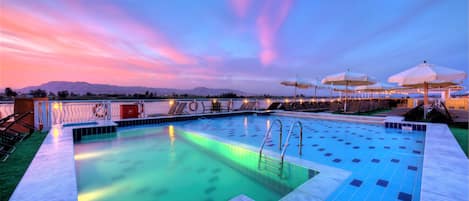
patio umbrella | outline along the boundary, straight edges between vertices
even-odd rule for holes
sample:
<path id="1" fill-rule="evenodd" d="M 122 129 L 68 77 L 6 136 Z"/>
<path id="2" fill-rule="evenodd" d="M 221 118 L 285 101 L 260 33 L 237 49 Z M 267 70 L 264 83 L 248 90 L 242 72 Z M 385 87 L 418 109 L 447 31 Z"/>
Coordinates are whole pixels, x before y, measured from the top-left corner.
<path id="1" fill-rule="evenodd" d="M 311 82 L 312 86 L 314 89 L 314 96 L 316 100 L 317 98 L 317 89 L 325 89 L 329 88 L 329 86 L 322 84 L 322 82 L 316 79 Z"/>
<path id="2" fill-rule="evenodd" d="M 371 85 L 359 86 L 355 87 L 355 90 L 361 92 L 369 92 L 374 93 L 387 92 L 391 90 L 396 88 L 396 86 L 390 84 L 379 82 L 376 83 Z"/>
<path id="3" fill-rule="evenodd" d="M 396 74 L 388 78 L 388 82 L 396 82 L 401 86 L 413 88 L 424 88 L 424 105 L 428 105 L 428 92 L 429 88 L 442 88 L 454 85 L 466 78 L 467 74 L 463 71 L 456 70 L 427 63 L 425 60 L 424 62 L 414 67 L 404 71 Z"/>
<path id="4" fill-rule="evenodd" d="M 279 84 L 281 84 L 285 86 L 291 86 L 295 88 L 294 97 L 294 98 L 296 102 L 297 88 L 302 89 L 307 89 L 313 86 L 312 85 L 312 84 L 308 82 L 299 80 L 298 79 L 295 81 L 283 81 Z"/>
<path id="5" fill-rule="evenodd" d="M 344 97 L 348 95 L 346 94 L 354 93 L 355 91 L 355 89 L 354 88 L 350 88 L 343 86 L 335 86 L 331 89 L 335 92 L 339 92 L 339 96 L 341 100 L 342 98 L 342 94 L 345 94 Z"/>
<path id="6" fill-rule="evenodd" d="M 368 85 L 376 83 L 375 78 L 372 77 L 365 74 L 359 73 L 354 73 L 349 71 L 351 70 L 347 70 L 346 72 L 330 75 L 325 77 L 322 81 L 323 84 L 344 85 L 346 88 L 345 87 L 346 96 L 344 97 L 347 97 L 347 91 L 349 86 L 355 86 Z M 345 98 L 344 111 L 345 112 L 346 111 L 347 103 L 347 98 Z"/>
<path id="7" fill-rule="evenodd" d="M 396 86 L 390 84 L 378 82 L 376 83 L 371 85 L 359 86 L 355 87 L 355 90 L 359 91 L 370 92 L 382 92 L 394 89 Z"/>

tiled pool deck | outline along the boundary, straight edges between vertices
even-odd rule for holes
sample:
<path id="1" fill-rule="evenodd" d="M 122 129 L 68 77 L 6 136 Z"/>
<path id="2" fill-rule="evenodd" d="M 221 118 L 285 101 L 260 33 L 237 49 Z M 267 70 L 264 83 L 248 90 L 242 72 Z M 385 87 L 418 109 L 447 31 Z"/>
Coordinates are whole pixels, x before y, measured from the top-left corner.
<path id="1" fill-rule="evenodd" d="M 65 127 L 58 126 L 51 129 L 24 176 L 9 200 L 13 201 L 54 200 L 77 200 L 77 191 L 72 130 L 79 127 L 102 126 L 113 126 L 117 124 L 109 122 L 100 122 L 96 125 Z M 446 125 L 442 124 L 427 124 L 426 135 L 420 200 L 430 201 L 439 200 L 469 200 L 469 161 L 462 151 Z M 320 174 L 302 185 L 286 196 L 281 200 L 323 200 L 349 175 L 347 171 L 292 157 L 286 157 L 287 161 L 317 170 L 319 170 Z M 276 115 L 284 115 L 328 119 L 334 118 L 336 120 L 350 121 L 354 119 L 361 122 L 375 123 L 394 122 L 413 123 L 411 122 L 404 122 L 398 117 L 378 118 L 343 115 L 319 114 L 309 115 L 302 113 L 276 113 Z M 256 149 L 240 143 L 236 145 L 251 149 Z M 194 115 L 184 115 L 183 117 L 190 117 Z M 195 115 L 198 118 L 204 115 Z M 273 155 L 274 153 L 267 153 Z"/>

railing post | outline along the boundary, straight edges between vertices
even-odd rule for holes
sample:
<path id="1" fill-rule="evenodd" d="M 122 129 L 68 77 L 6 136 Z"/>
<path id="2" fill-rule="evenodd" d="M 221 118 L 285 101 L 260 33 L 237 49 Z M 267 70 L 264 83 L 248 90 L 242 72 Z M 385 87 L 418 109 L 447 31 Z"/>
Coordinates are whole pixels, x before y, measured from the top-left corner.
<path id="1" fill-rule="evenodd" d="M 49 130 L 51 127 L 53 123 L 52 120 L 53 122 L 53 117 L 52 102 L 48 102 L 47 104 L 44 104 L 43 109 L 44 107 L 44 112 L 42 112 L 46 115 L 48 115 L 43 119 L 47 119 L 46 120 L 47 123 L 45 123 L 43 124 L 48 126 L 45 126 L 46 130 Z"/>
<path id="2" fill-rule="evenodd" d="M 106 101 L 106 104 L 105 102 L 107 109 L 106 121 L 107 120 L 112 120 L 112 102 L 110 101 Z"/>
<path id="3" fill-rule="evenodd" d="M 39 106 L 38 101 L 34 101 L 34 127 L 36 130 L 40 130 L 39 125 L 39 108 L 38 108 Z"/>
<path id="4" fill-rule="evenodd" d="M 140 101 L 141 109 L 141 118 L 145 118 L 146 117 L 145 112 L 145 101 L 143 100 Z"/>

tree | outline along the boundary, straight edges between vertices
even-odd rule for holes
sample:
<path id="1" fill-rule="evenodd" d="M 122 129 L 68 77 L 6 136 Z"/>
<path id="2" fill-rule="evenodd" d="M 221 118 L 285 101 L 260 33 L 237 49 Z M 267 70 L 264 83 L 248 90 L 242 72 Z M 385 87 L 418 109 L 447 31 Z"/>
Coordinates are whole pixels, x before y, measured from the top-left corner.
<path id="1" fill-rule="evenodd" d="M 238 95 L 237 94 L 232 92 L 227 92 L 229 93 L 224 93 L 220 95 L 220 98 L 238 98 Z"/>
<path id="2" fill-rule="evenodd" d="M 69 96 L 69 92 L 66 90 L 62 91 L 59 91 L 57 92 L 58 96 L 62 99 L 67 98 Z"/>
<path id="3" fill-rule="evenodd" d="M 17 96 L 17 92 L 13 91 L 12 89 L 8 87 L 9 88 L 5 88 L 5 95 L 8 97 L 13 97 Z"/>
<path id="4" fill-rule="evenodd" d="M 31 90 L 30 93 L 33 97 L 45 97 L 47 96 L 47 92 L 44 90 L 39 89 L 35 90 Z"/>

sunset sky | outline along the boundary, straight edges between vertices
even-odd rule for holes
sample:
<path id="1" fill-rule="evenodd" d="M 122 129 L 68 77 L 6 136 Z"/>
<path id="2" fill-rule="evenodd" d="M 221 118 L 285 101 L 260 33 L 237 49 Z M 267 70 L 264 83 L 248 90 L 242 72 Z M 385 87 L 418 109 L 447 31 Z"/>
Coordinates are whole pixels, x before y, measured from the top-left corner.
<path id="1" fill-rule="evenodd" d="M 389 76 L 416 65 L 423 61 L 468 72 L 468 0 L 433 1 L 429 0 L 358 1 L 264 0 L 205 0 L 201 1 L 183 0 L 142 1 L 124 0 L 43 1 L 33 0 L 0 0 L 0 89 L 7 87 L 20 88 L 52 81 L 79 81 L 130 86 L 189 88 L 201 86 L 213 88 L 231 88 L 253 93 L 288 94 L 293 90 L 280 85 L 279 81 L 293 79 L 297 75 L 306 80 L 320 79 L 327 75 L 344 71 L 348 68 L 356 72 L 367 73 L 385 82 Z"/>

